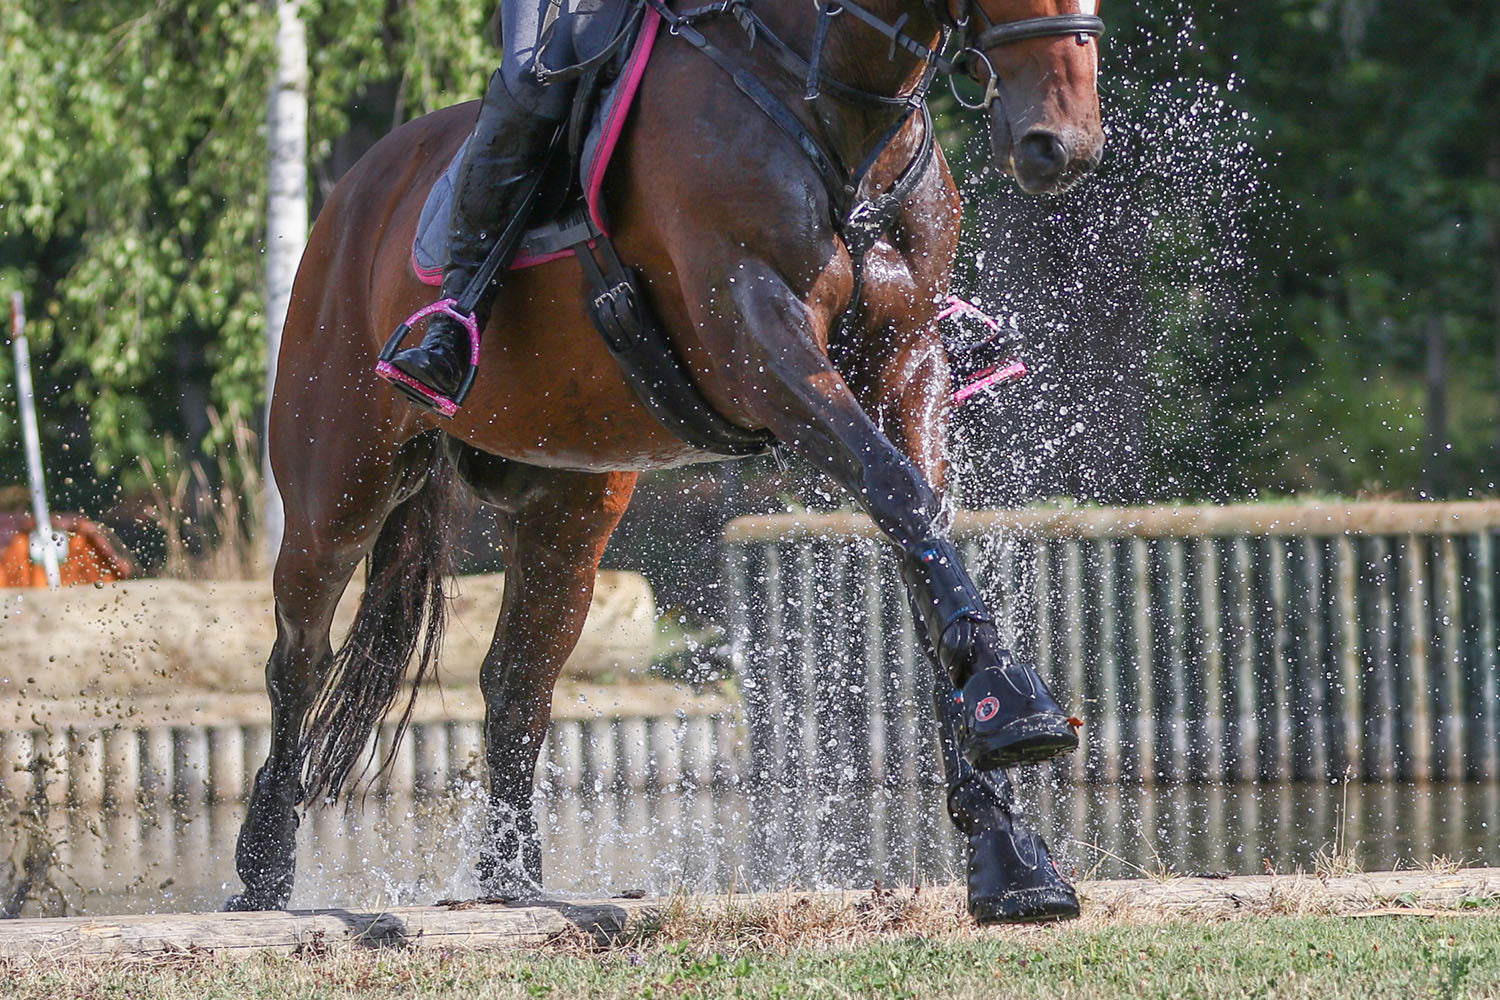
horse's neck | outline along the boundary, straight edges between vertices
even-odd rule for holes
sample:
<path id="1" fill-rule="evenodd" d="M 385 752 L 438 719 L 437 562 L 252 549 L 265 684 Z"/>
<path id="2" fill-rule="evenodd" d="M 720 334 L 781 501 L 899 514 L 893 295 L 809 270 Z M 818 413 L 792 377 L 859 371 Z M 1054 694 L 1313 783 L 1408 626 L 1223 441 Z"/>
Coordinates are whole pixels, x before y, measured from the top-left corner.
<path id="1" fill-rule="evenodd" d="M 873 93 L 891 96 L 909 92 L 922 77 L 923 65 L 902 50 L 890 59 L 890 43 L 872 28 L 858 21 L 853 15 L 845 13 L 835 17 L 819 64 L 822 75 Z M 896 111 L 868 109 L 831 95 L 819 103 L 819 119 L 847 159 L 860 160 L 867 145 L 886 129 Z M 774 31 L 803 56 L 809 58 L 818 18 L 818 4 L 809 0 L 765 0 L 755 6 Z M 941 32 L 920 0 L 859 0 L 864 7 L 893 25 L 906 14 L 903 30 L 926 45 L 937 45 Z"/>

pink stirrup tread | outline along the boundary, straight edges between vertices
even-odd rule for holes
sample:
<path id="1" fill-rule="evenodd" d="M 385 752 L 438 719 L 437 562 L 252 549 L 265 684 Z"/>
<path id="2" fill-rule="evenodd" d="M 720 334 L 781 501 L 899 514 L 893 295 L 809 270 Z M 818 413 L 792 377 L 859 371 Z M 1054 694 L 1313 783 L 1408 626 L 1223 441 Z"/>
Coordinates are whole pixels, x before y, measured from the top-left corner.
<path id="1" fill-rule="evenodd" d="M 1023 361 L 1016 359 L 990 370 L 953 393 L 954 406 L 961 406 L 973 397 L 994 386 L 1020 379 L 1028 374 L 1029 370 Z M 950 295 L 945 306 L 936 316 L 937 321 L 961 315 L 979 320 L 994 333 L 1000 332 L 1002 324 L 972 302 L 955 295 Z"/>
<path id="2" fill-rule="evenodd" d="M 445 314 L 460 323 L 468 333 L 471 347 L 470 366 L 477 366 L 480 358 L 480 332 L 476 318 L 457 311 L 457 299 L 443 298 L 417 310 L 405 321 L 405 325 L 414 329 L 417 324 L 436 314 Z M 432 403 L 444 416 L 451 416 L 457 412 L 457 404 L 386 361 L 377 361 L 375 371 L 380 377 L 399 383 L 417 392 Z"/>

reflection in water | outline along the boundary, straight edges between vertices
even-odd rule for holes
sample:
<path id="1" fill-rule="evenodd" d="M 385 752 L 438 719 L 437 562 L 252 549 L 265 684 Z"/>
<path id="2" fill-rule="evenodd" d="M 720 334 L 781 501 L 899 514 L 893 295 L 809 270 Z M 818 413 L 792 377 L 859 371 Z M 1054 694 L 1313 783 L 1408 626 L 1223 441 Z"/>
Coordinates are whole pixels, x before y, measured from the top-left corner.
<path id="1" fill-rule="evenodd" d="M 949 878 L 961 870 L 961 846 L 942 812 L 941 788 L 792 803 L 787 797 L 687 787 L 669 794 L 630 792 L 569 792 L 542 796 L 548 891 L 560 894 L 612 894 L 634 889 L 652 893 L 803 886 L 850 886 Z M 1144 871 L 1260 873 L 1267 861 L 1281 872 L 1313 868 L 1316 854 L 1345 826 L 1346 845 L 1366 869 L 1388 868 L 1441 855 L 1483 866 L 1500 857 L 1500 784 L 1402 786 L 1397 784 L 1142 787 L 1037 785 L 1021 793 L 1068 870 L 1094 877 L 1126 876 Z M 479 802 L 471 789 L 436 800 L 369 801 L 353 809 L 317 810 L 304 822 L 295 905 L 362 908 L 476 895 L 472 864 L 478 848 Z M 93 914 L 214 909 L 234 887 L 233 850 L 241 809 L 226 805 L 180 811 L 58 812 L 51 823 L 70 911 Z"/>

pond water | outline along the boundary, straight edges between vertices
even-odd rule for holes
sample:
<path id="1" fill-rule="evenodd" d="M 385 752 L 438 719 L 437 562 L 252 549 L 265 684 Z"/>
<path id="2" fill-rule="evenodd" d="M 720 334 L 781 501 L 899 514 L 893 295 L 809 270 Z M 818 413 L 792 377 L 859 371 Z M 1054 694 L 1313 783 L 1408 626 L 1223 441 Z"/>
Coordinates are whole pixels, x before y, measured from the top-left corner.
<path id="1" fill-rule="evenodd" d="M 828 886 L 867 887 L 877 878 L 888 884 L 952 878 L 962 870 L 961 846 L 942 811 L 942 789 L 927 788 L 794 803 L 786 796 L 692 787 L 665 793 L 611 791 L 542 793 L 547 890 L 560 895 Z M 1489 784 L 1408 786 L 1393 784 L 1132 787 L 1038 785 L 1021 791 L 1068 873 L 1092 877 L 1117 877 L 1169 869 L 1179 873 L 1313 870 L 1319 852 L 1341 840 L 1366 870 L 1427 861 L 1437 854 L 1481 866 L 1500 858 L 1500 786 Z M 222 804 L 181 810 L 57 811 L 45 822 L 57 853 L 50 877 L 56 891 L 40 891 L 24 912 L 104 914 L 214 909 L 238 885 L 232 864 L 240 807 Z M 355 808 L 314 811 L 303 824 L 295 906 L 366 908 L 475 896 L 472 862 L 477 852 L 480 809 L 474 790 L 460 787 L 447 795 L 423 800 L 369 801 Z"/>

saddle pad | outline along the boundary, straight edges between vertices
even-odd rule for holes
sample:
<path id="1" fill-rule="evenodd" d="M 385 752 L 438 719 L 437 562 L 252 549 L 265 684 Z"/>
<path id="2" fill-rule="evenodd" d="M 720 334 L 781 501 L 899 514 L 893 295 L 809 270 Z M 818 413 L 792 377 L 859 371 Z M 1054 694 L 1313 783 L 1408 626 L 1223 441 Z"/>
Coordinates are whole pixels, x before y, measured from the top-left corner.
<path id="1" fill-rule="evenodd" d="M 648 7 L 621 74 L 604 90 L 583 145 L 578 182 L 590 221 L 601 233 L 609 232 L 601 200 L 602 181 L 619 141 L 653 49 L 661 18 L 656 10 Z M 459 166 L 470 139 L 466 139 L 442 175 L 434 183 L 420 215 L 410 255 L 413 272 L 424 284 L 439 286 L 447 256 L 448 225 Z M 565 208 L 562 220 L 553 220 L 529 230 L 511 267 L 512 271 L 542 264 L 570 255 L 569 247 L 576 243 L 576 226 L 566 224 L 569 213 Z"/>

